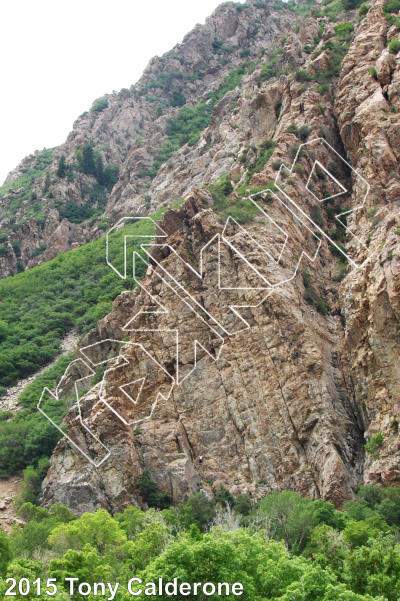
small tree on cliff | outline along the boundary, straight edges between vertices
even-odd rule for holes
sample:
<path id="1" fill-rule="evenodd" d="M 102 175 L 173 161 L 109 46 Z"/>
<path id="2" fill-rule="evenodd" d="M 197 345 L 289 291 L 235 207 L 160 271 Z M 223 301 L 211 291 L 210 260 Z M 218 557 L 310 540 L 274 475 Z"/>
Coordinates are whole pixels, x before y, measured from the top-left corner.
<path id="1" fill-rule="evenodd" d="M 57 177 L 62 178 L 64 178 L 66 175 L 66 158 L 64 154 L 59 158 L 57 170 Z"/>
<path id="2" fill-rule="evenodd" d="M 169 507 L 171 503 L 171 496 L 167 493 L 159 490 L 158 486 L 152 478 L 148 469 L 144 469 L 137 483 L 140 493 L 144 501 L 151 507 L 162 509 Z"/>

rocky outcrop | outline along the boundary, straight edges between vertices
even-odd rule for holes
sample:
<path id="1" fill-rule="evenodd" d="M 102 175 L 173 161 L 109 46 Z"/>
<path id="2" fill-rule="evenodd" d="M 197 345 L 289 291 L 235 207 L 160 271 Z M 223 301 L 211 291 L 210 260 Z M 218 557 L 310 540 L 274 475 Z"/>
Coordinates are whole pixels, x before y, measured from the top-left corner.
<path id="1" fill-rule="evenodd" d="M 387 50 L 388 41 L 398 33 L 395 27 L 389 27 L 382 9 L 384 1 L 375 2 L 362 22 L 344 63 L 338 88 L 335 107 L 341 135 L 352 165 L 361 170 L 371 184 L 371 192 L 368 203 L 368 220 L 364 227 L 368 228 L 375 259 L 366 272 L 354 273 L 342 288 L 341 297 L 346 317 L 346 329 L 345 346 L 348 351 L 358 405 L 361 409 L 368 439 L 381 432 L 385 437 L 377 459 L 367 455 L 364 477 L 367 482 L 395 485 L 400 481 L 398 423 L 400 388 L 399 318 L 400 264 L 399 212 L 400 204 L 400 154 L 399 121 L 400 99 L 398 93 L 400 70 L 398 57 Z M 370 75 L 370 69 L 376 67 L 377 80 Z"/>
<path id="2" fill-rule="evenodd" d="M 222 482 L 234 493 L 249 492 L 257 499 L 269 490 L 288 488 L 341 505 L 361 482 L 399 484 L 399 236 L 399 56 L 388 51 L 388 42 L 399 33 L 383 13 L 383 0 L 374 0 L 364 18 L 353 12 L 338 16 L 339 22 L 352 19 L 354 35 L 340 69 L 335 62 L 346 42 L 320 6 L 304 20 L 286 9 L 250 0 L 242 9 L 227 2 L 201 27 L 197 27 L 166 56 L 154 59 L 135 88 L 109 98 L 109 107 L 99 114 L 82 117 L 66 144 L 73 152 L 91 131 L 105 144 L 104 124 L 116 134 L 121 119 L 131 119 L 142 136 L 125 153 L 112 144 L 112 159 L 120 164 L 120 178 L 109 197 L 104 216 L 112 223 L 124 214 L 146 215 L 149 210 L 185 198 L 183 206 L 166 211 L 161 225 L 174 249 L 193 267 L 185 269 L 168 248 L 155 250 L 140 294 L 133 290 L 118 296 L 111 311 L 80 344 L 88 346 L 107 339 L 117 340 L 105 347 L 91 346 L 93 362 L 120 357 L 103 379 L 79 400 L 84 423 L 99 438 L 95 442 L 77 419 L 77 406 L 72 407 L 66 419 L 69 438 L 98 465 L 103 452 L 99 440 L 110 450 L 110 457 L 96 468 L 65 438 L 57 445 L 40 499 L 45 505 L 59 500 L 78 512 L 102 506 L 114 512 L 131 503 L 142 504 L 136 483 L 144 467 L 176 501 L 196 489 L 209 493 Z M 179 98 L 183 95 L 189 108 L 215 98 L 207 123 L 190 142 L 177 145 L 154 175 L 151 171 L 167 138 L 170 143 L 168 116 L 177 116 L 180 107 L 156 107 Z M 60 230 L 53 212 L 46 227 L 63 245 L 69 227 L 69 241 L 99 235 L 95 227 L 62 222 Z M 272 187 L 275 178 L 298 207 L 289 214 L 284 195 L 260 195 L 263 215 L 246 200 L 247 195 Z M 128 400 L 119 387 L 146 379 L 138 404 Z M 239 318 L 228 307 L 240 305 L 249 328 L 227 336 Z M 218 287 L 218 256 L 231 286 L 240 289 L 233 294 Z M 267 294 L 247 290 L 260 276 L 277 285 Z M 227 74 L 242 65 L 237 83 L 217 96 Z M 220 255 L 211 242 L 223 233 L 240 255 L 228 245 Z M 347 215 L 348 234 L 334 215 L 358 208 Z M 199 281 L 201 249 L 209 244 L 203 264 L 206 276 Z M 265 251 L 274 253 L 284 250 L 278 265 L 266 259 Z M 183 374 L 181 383 L 168 395 L 169 376 L 176 379 Z M 183 298 L 172 290 L 177 281 L 191 296 Z M 363 446 L 381 432 L 372 454 Z M 178 362 L 173 332 L 182 333 Z M 242 223 L 244 230 L 231 222 L 223 229 L 229 213 Z M 304 228 L 304 214 L 313 216 L 313 227 Z M 339 181 L 346 191 L 338 197 L 334 196 Z M 283 162 L 289 169 L 295 159 L 296 169 L 277 171 Z M 346 247 L 347 263 L 336 242 Z M 152 315 L 159 304 L 168 311 Z M 151 411 L 159 391 L 165 394 Z M 133 317 L 135 328 L 123 328 Z M 202 343 L 194 354 L 193 339 Z M 305 140 L 315 144 L 299 150 Z M 174 279 L 166 282 L 164 268 Z M 132 101 L 132 113 L 123 113 Z"/>
<path id="3" fill-rule="evenodd" d="M 141 503 L 135 483 L 146 466 L 161 486 L 177 500 L 201 487 L 207 494 L 222 481 L 234 493 L 251 492 L 255 499 L 272 489 L 293 488 L 305 494 L 330 499 L 338 505 L 351 496 L 353 487 L 362 479 L 363 451 L 363 428 L 346 359 L 341 350 L 344 334 L 340 316 L 336 311 L 323 319 L 315 309 L 311 309 L 301 292 L 303 284 L 300 276 L 267 297 L 260 305 L 244 312 L 250 328 L 228 338 L 219 354 L 220 340 L 209 333 L 209 326 L 187 311 L 155 273 L 149 274 L 143 285 L 156 301 L 172 310 L 152 321 L 137 321 L 136 327 L 162 330 L 154 334 L 131 331 L 129 341 L 143 346 L 161 365 L 174 366 L 174 349 L 170 331 L 181 331 L 179 368 L 187 373 L 195 367 L 193 343 L 194 337 L 202 343 L 196 368 L 173 392 L 168 400 L 159 400 L 151 418 L 135 426 L 124 426 L 118 416 L 98 400 L 99 388 L 95 388 L 81 401 L 86 424 L 93 428 L 111 452 L 110 458 L 96 469 L 65 441 L 59 443 L 43 488 L 43 503 L 62 501 L 77 511 L 100 506 L 117 510 L 130 503 Z M 203 192 L 194 190 L 187 202 L 177 211 L 167 212 L 160 227 L 169 234 L 169 241 L 184 258 L 199 257 L 201 248 L 221 230 L 221 222 L 209 208 L 200 208 L 211 199 Z M 149 302 L 146 293 L 127 292 L 116 300 L 112 311 L 82 343 L 87 346 L 108 338 L 127 339 L 123 327 L 136 313 L 146 311 Z M 122 374 L 117 370 L 107 373 L 102 395 L 108 394 L 115 412 L 134 419 L 149 413 L 161 380 L 155 377 L 148 383 L 140 408 L 124 402 L 118 392 Z M 172 254 L 162 259 L 162 266 L 213 313 L 222 314 L 227 300 L 212 280 L 196 289 Z M 249 275 L 247 265 L 232 253 L 225 253 L 223 265 L 224 274 L 235 273 L 238 287 L 247 288 Z M 80 434 L 73 409 L 68 420 L 70 433 L 88 456 L 96 452 L 93 445 Z M 137 348 L 126 343 L 123 353 L 124 359 L 134 366 L 143 361 Z M 293 223 L 289 231 L 297 246 L 291 250 L 299 257 L 304 241 Z M 215 273 L 215 255 L 211 254 L 203 267 L 206 274 Z M 328 271 L 326 249 L 318 261 L 317 271 Z M 337 297 L 337 286 L 332 285 L 324 292 L 334 304 Z M 252 235 L 262 242 L 263 224 L 252 227 Z M 257 264 L 264 260 L 261 253 L 251 249 L 252 263 Z M 321 275 L 314 284 L 316 289 L 325 289 L 325 278 Z M 137 371 L 128 369 L 124 382 L 137 378 Z M 236 235 L 235 244 L 246 249 L 246 241 Z M 237 299 L 242 305 L 250 298 L 243 291 Z M 270 209 L 275 219 L 280 218 L 278 205 Z M 289 276 L 292 266 L 287 263 L 283 277 Z M 200 466 L 198 456 L 205 458 Z"/>
<path id="4" fill-rule="evenodd" d="M 37 151 L 22 161 L 7 177 L 0 204 L 0 233 L 11 233 L 9 238 L 25 238 L 30 251 L 16 258 L 12 253 L 0 260 L 0 276 L 4 277 L 17 271 L 19 262 L 21 268 L 31 267 L 53 257 L 58 243 L 58 233 L 49 240 L 44 231 L 44 222 L 57 208 L 76 205 L 78 213 L 88 206 L 95 217 L 81 226 L 75 221 L 68 223 L 69 233 L 66 249 L 64 241 L 61 250 L 69 249 L 73 243 L 87 241 L 100 235 L 103 231 L 96 226 L 102 218 L 114 220 L 126 211 L 146 214 L 159 205 L 180 199 L 194 181 L 201 182 L 203 176 L 214 177 L 228 169 L 233 160 L 212 160 L 213 153 L 203 157 L 207 143 L 197 144 L 194 155 L 183 150 L 175 160 L 189 171 L 175 178 L 169 165 L 162 168 L 160 178 L 151 183 L 151 178 L 140 174 L 153 165 L 166 138 L 168 119 L 177 115 L 182 104 L 192 108 L 201 102 L 207 102 L 209 92 L 217 89 L 228 75 L 240 65 L 258 60 L 258 56 L 286 26 L 295 21 L 295 16 L 289 11 L 276 12 L 269 5 L 257 6 L 257 2 L 250 4 L 243 10 L 231 1 L 216 9 L 203 26 L 199 25 L 168 53 L 152 59 L 138 83 L 130 88 L 107 95 L 93 103 L 91 109 L 79 117 L 64 144 L 43 154 Z M 120 169 L 120 178 L 111 196 L 110 188 L 103 187 L 100 194 L 97 180 L 93 175 L 81 173 L 78 169 L 77 153 L 89 142 L 101 157 L 104 166 L 115 165 Z M 29 187 L 22 192 L 18 203 L 13 188 L 25 174 L 30 174 Z M 66 158 L 67 174 L 60 178 L 57 174 L 58 161 L 63 154 Z M 28 221 L 37 230 L 32 233 L 21 230 Z M 232 140 L 230 151 L 233 152 L 237 141 Z M 206 174 L 203 167 L 214 162 Z M 194 156 L 200 157 L 193 166 Z M 45 246 L 50 252 L 43 253 Z M 104 229 L 104 221 L 99 225 Z"/>

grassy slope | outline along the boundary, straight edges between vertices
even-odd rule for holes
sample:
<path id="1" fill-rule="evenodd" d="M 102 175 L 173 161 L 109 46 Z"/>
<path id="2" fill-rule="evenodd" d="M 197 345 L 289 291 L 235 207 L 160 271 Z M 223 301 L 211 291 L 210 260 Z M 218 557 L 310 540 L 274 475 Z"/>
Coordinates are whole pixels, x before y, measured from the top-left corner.
<path id="1" fill-rule="evenodd" d="M 109 312 L 113 299 L 124 289 L 128 288 L 133 284 L 131 279 L 123 281 L 107 265 L 105 259 L 105 236 L 75 250 L 60 254 L 54 259 L 35 268 L 0 281 L 0 385 L 6 386 L 12 384 L 19 378 L 33 373 L 56 356 L 60 350 L 60 339 L 75 326 L 82 332 L 89 330 L 97 321 Z M 126 232 L 133 235 L 154 235 L 154 224 L 146 220 L 125 227 Z M 122 262 L 123 246 L 120 242 L 119 234 L 110 235 L 110 252 Z M 155 220 L 161 215 L 160 211 L 154 215 Z M 138 248 L 142 239 L 138 239 L 136 244 Z"/>
<path id="2" fill-rule="evenodd" d="M 0 281 L 0 368 L 1 382 L 5 385 L 11 384 L 18 377 L 33 373 L 59 353 L 61 337 L 75 326 L 83 333 L 110 311 L 112 301 L 122 290 L 132 288 L 134 283 L 131 277 L 123 280 L 107 266 L 105 258 L 105 236 L 75 250 L 62 254 L 41 266 Z M 72 356 L 61 356 L 56 364 L 27 386 L 20 397 L 21 410 L 10 421 L 8 412 L 0 413 L 0 477 L 5 477 L 29 465 L 37 465 L 40 459 L 49 457 L 59 437 L 59 432 L 35 409 L 43 387 L 53 388 L 64 372 Z M 123 263 L 123 236 L 127 234 L 134 236 L 154 236 L 155 224 L 144 219 L 134 224 L 127 225 L 121 232 L 111 235 L 109 245 L 110 256 L 120 270 Z M 60 421 L 66 410 L 62 400 L 52 406 L 54 420 Z M 146 239 L 138 238 L 129 247 L 130 251 L 137 250 Z M 156 221 L 166 209 L 161 209 L 151 217 Z"/>

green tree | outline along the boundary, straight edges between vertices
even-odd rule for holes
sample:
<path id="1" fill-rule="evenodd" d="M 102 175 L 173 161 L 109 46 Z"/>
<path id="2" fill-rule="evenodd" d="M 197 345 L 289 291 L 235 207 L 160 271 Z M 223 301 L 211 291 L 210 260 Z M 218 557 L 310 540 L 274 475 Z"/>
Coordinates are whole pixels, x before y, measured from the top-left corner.
<path id="1" fill-rule="evenodd" d="M 13 552 L 14 556 L 30 559 L 41 559 L 48 548 L 47 540 L 52 528 L 52 524 L 44 520 L 41 521 L 31 520 L 22 528 L 18 526 L 14 527 L 11 537 Z"/>
<path id="2" fill-rule="evenodd" d="M 371 454 L 373 460 L 377 460 L 379 457 L 381 448 L 382 448 L 384 440 L 384 435 L 381 431 L 377 433 L 370 438 L 369 442 L 364 445 L 364 448 L 366 452 Z"/>
<path id="3" fill-rule="evenodd" d="M 105 185 L 110 189 L 113 187 L 118 180 L 119 176 L 119 170 L 118 166 L 112 163 L 110 163 L 105 167 L 104 172 L 104 185 Z"/>
<path id="4" fill-rule="evenodd" d="M 24 503 L 36 503 L 37 497 L 40 491 L 41 479 L 38 472 L 34 467 L 30 465 L 23 472 L 23 481 L 20 494 L 16 499 L 16 503 L 19 507 Z"/>
<path id="5" fill-rule="evenodd" d="M 83 173 L 90 175 L 96 175 L 96 169 L 93 146 L 88 143 L 83 146 L 82 150 L 80 168 Z"/>
<path id="6" fill-rule="evenodd" d="M 129 541 L 118 549 L 118 553 L 125 555 L 125 561 L 128 560 L 130 566 L 132 566 L 134 571 L 143 569 L 166 548 L 168 541 L 173 539 L 167 526 L 159 521 L 152 521 L 135 537 L 134 541 Z"/>
<path id="7" fill-rule="evenodd" d="M 332 527 L 337 529 L 342 530 L 345 524 L 343 513 L 336 511 L 334 506 L 332 503 L 325 501 L 319 498 L 314 504 L 316 512 L 316 516 L 318 523 L 322 524 L 326 524 Z"/>
<path id="8" fill-rule="evenodd" d="M 370 539 L 368 546 L 363 545 L 354 549 L 346 558 L 343 577 L 345 581 L 355 593 L 362 594 L 370 594 L 374 596 L 381 595 L 391 601 L 397 601 L 400 594 L 400 545 L 395 543 L 393 536 L 380 534 L 374 539 Z"/>
<path id="9" fill-rule="evenodd" d="M 370 539 L 376 538 L 381 532 L 388 529 L 387 526 L 381 516 L 375 514 L 364 521 L 349 520 L 346 525 L 343 531 L 343 535 L 344 541 L 348 543 L 353 548 L 355 548 L 366 545 Z"/>
<path id="10" fill-rule="evenodd" d="M 156 482 L 151 477 L 149 470 L 145 469 L 137 482 L 137 486 L 143 499 L 148 505 L 150 507 L 154 507 L 163 509 L 167 507 L 171 504 L 171 496 L 166 492 L 160 490 Z"/>
<path id="11" fill-rule="evenodd" d="M 0 320 L 0 342 L 6 339 L 7 331 L 8 327 L 7 324 L 4 320 Z"/>
<path id="12" fill-rule="evenodd" d="M 227 503 L 232 507 L 235 501 L 235 499 L 233 496 L 221 483 L 219 487 L 215 493 L 215 502 L 225 506 Z"/>
<path id="13" fill-rule="evenodd" d="M 297 552 L 301 551 L 305 546 L 312 529 L 317 525 L 318 521 L 315 508 L 311 499 L 307 498 L 302 498 L 299 494 L 289 490 L 281 492 L 272 492 L 262 499 L 257 508 L 260 515 L 266 517 L 274 523 L 276 527 L 276 536 L 283 539 L 287 548 Z"/>
<path id="14" fill-rule="evenodd" d="M 311 533 L 309 541 L 304 551 L 304 555 L 311 558 L 324 568 L 330 568 L 337 575 L 342 572 L 345 558 L 345 546 L 342 533 L 339 532 L 332 527 L 326 524 L 322 524 L 314 528 Z"/>
<path id="15" fill-rule="evenodd" d="M 201 491 L 196 493 L 192 493 L 185 502 L 178 504 L 174 509 L 178 516 L 179 524 L 180 522 L 184 528 L 189 528 L 192 523 L 196 524 L 202 531 L 206 526 L 206 525 L 211 523 L 215 515 L 215 502 L 209 500 Z"/>
<path id="16" fill-rule="evenodd" d="M 235 498 L 233 506 L 236 512 L 237 512 L 244 516 L 248 516 L 252 508 L 248 495 L 240 494 Z"/>
<path id="17" fill-rule="evenodd" d="M 15 578 L 17 582 L 22 578 L 27 578 L 31 583 L 39 576 L 43 574 L 43 566 L 41 562 L 37 560 L 33 560 L 19 557 L 13 560 L 9 565 L 7 571 L 7 577 Z M 26 596 L 19 598 L 28 599 L 33 599 L 37 600 L 36 592 L 34 587 L 31 587 L 30 593 Z M 9 586 L 10 582 L 7 587 Z"/>
<path id="18" fill-rule="evenodd" d="M 69 584 L 64 580 L 67 578 L 79 578 L 79 582 L 87 582 L 92 585 L 95 582 L 105 582 L 113 580 L 112 569 L 108 564 L 103 564 L 97 549 L 92 547 L 88 544 L 85 544 L 81 552 L 70 548 L 61 558 L 56 558 L 51 560 L 49 566 L 49 576 L 56 579 L 60 586 L 64 585 L 67 592 L 69 589 Z M 77 595 L 73 598 L 80 599 L 88 598 Z"/>
<path id="19" fill-rule="evenodd" d="M 88 513 L 84 513 L 79 520 L 75 520 L 68 523 L 59 524 L 53 529 L 49 538 L 49 543 L 55 551 L 62 552 L 70 548 L 83 549 L 86 544 L 98 550 L 100 557 L 108 553 L 112 553 L 115 548 L 127 541 L 126 533 L 120 527 L 117 521 L 112 518 L 105 510 L 99 510 L 92 514 Z"/>
<path id="20" fill-rule="evenodd" d="M 118 522 L 119 526 L 123 529 L 126 534 L 128 539 L 130 540 L 134 539 L 136 535 L 142 528 L 143 522 L 145 518 L 145 513 L 138 508 L 134 506 L 130 506 L 125 509 L 123 513 L 118 513 L 114 515 L 114 519 Z"/>
<path id="21" fill-rule="evenodd" d="M 8 537 L 5 531 L 0 527 L 0 576 L 5 576 L 6 574 L 8 564 L 11 558 L 11 551 Z"/>
<path id="22" fill-rule="evenodd" d="M 102 154 L 97 153 L 95 159 L 95 173 L 97 181 L 102 185 L 105 183 L 104 178 L 104 170 L 103 161 L 101 155 Z"/>
<path id="23" fill-rule="evenodd" d="M 170 580 L 176 577 L 179 582 L 187 582 L 192 584 L 196 582 L 225 582 L 231 585 L 236 582 L 243 583 L 244 593 L 240 598 L 246 601 L 264 598 L 263 592 L 264 588 L 262 582 L 265 572 L 268 568 L 268 560 L 272 560 L 272 555 L 262 538 L 240 530 L 232 533 L 213 532 L 206 534 L 199 540 L 186 536 L 180 538 L 174 543 L 169 544 L 164 552 L 150 563 L 140 575 L 144 582 L 156 582 L 159 577 Z M 185 598 L 192 601 L 199 597 L 191 594 Z M 169 597 L 164 593 L 158 599 L 166 601 Z M 274 548 L 276 554 L 285 552 L 281 546 L 278 550 Z M 230 600 L 236 598 L 231 594 L 223 598 Z M 136 597 L 140 599 L 148 598 L 143 594 Z M 278 543 L 271 543 L 272 547 Z M 212 597 L 218 599 L 217 594 Z"/>
<path id="24" fill-rule="evenodd" d="M 57 169 L 57 177 L 62 178 L 64 178 L 66 175 L 66 158 L 64 154 L 62 154 L 59 159 Z"/>

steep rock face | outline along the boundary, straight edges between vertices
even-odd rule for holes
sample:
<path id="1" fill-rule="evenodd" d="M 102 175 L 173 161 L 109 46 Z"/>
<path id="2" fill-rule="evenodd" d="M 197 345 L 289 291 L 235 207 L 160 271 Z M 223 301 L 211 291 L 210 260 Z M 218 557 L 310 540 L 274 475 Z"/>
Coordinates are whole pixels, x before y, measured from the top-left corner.
<path id="1" fill-rule="evenodd" d="M 336 26 L 318 14 L 284 31 L 277 65 L 290 71 L 265 78 L 265 67 L 276 55 L 268 48 L 262 64 L 244 73 L 239 85 L 224 95 L 214 106 L 208 123 L 195 143 L 180 146 L 152 179 L 146 174 L 165 136 L 162 115 L 150 128 L 154 133 L 130 151 L 106 211 L 113 220 L 127 212 L 147 212 L 142 183 L 147 179 L 150 206 L 185 197 L 187 201 L 177 210 L 167 212 L 161 224 L 175 250 L 198 271 L 201 249 L 222 231 L 229 213 L 246 219 L 243 226 L 260 246 L 249 245 L 248 235 L 231 223 L 224 233 L 253 265 L 274 282 L 288 280 L 264 299 L 239 291 L 235 303 L 254 305 L 243 312 L 250 329 L 225 337 L 221 352 L 220 330 L 211 334 L 212 319 L 199 320 L 160 277 L 163 267 L 205 308 L 216 313 L 229 329 L 237 318 L 227 308 L 228 297 L 216 285 L 216 253 L 208 254 L 204 264 L 207 277 L 201 283 L 165 248 L 153 256 L 162 267 L 149 267 L 143 286 L 151 295 L 129 291 L 117 298 L 112 311 L 81 343 L 88 345 L 110 338 L 122 341 L 120 354 L 129 364 L 123 377 L 118 369 L 107 372 L 101 393 L 111 407 L 99 401 L 100 384 L 90 390 L 81 400 L 84 419 L 111 452 L 111 456 L 96 469 L 64 439 L 57 445 L 43 489 L 42 502 L 62 501 L 78 512 L 101 506 L 114 510 L 141 501 L 135 482 L 146 467 L 161 487 L 177 499 L 198 488 L 209 494 L 222 481 L 233 493 L 251 491 L 254 499 L 271 489 L 293 488 L 305 494 L 328 499 L 340 506 L 360 482 L 399 483 L 399 247 L 399 58 L 387 50 L 388 41 L 399 32 L 384 16 L 382 0 L 375 0 L 365 18 L 355 23 L 355 33 L 339 75 L 323 88 L 323 74 L 333 66 L 330 45 L 337 43 Z M 243 205 L 243 193 L 257 192 L 274 180 L 280 163 L 290 166 L 295 158 L 301 159 L 297 169 L 283 182 L 286 192 L 302 210 L 313 215 L 314 226 L 307 232 L 279 200 L 260 196 L 266 213 L 291 236 L 280 265 L 267 262 L 262 248 L 279 249 L 284 239 L 266 218 Z M 134 422 L 150 412 L 156 391 L 168 385 L 165 376 L 151 369 L 138 344 L 177 378 L 170 331 L 182 330 L 183 340 L 178 367 L 185 375 L 194 367 L 193 338 L 202 342 L 196 368 L 166 399 L 158 402 L 150 419 L 128 426 L 121 421 Z M 328 203 L 313 201 L 300 180 L 318 158 L 348 190 L 344 198 Z M 221 255 L 224 272 L 243 288 L 257 278 L 236 254 L 225 250 Z M 299 143 L 324 138 L 372 186 L 364 204 L 365 187 L 359 177 L 321 146 L 297 157 Z M 81 430 L 74 407 L 67 417 L 68 432 L 85 453 L 96 458 L 102 452 Z M 319 244 L 315 234 L 319 226 L 347 247 L 348 266 L 332 252 L 332 243 L 324 239 L 313 262 L 301 255 L 305 249 L 312 258 Z M 117 389 L 126 382 L 148 375 L 141 403 L 131 405 Z M 212 195 L 197 186 L 217 180 L 222 175 L 236 188 L 223 198 L 211 186 Z M 334 184 L 316 170 L 312 179 L 316 198 L 323 199 Z M 236 18 L 229 4 L 227 30 L 240 41 L 242 13 Z M 353 237 L 337 227 L 334 214 L 364 205 L 346 216 Z M 364 444 L 380 431 L 384 437 L 373 453 L 364 453 Z M 170 310 L 153 320 L 145 311 L 154 309 L 154 299 Z M 137 313 L 136 329 L 163 329 L 153 334 L 122 329 Z M 301 51 L 316 38 L 314 53 Z M 326 27 L 318 39 L 321 23 Z M 369 72 L 375 66 L 377 79 Z M 107 350 L 113 356 L 115 344 Z"/>
<path id="2" fill-rule="evenodd" d="M 363 173 L 371 184 L 371 192 L 368 202 L 370 239 L 374 254 L 374 261 L 365 272 L 355 273 L 343 287 L 341 295 L 346 317 L 346 333 L 345 344 L 350 356 L 350 365 L 356 390 L 356 399 L 362 411 L 368 440 L 380 431 L 385 435 L 379 461 L 369 455 L 365 467 L 365 481 L 387 485 L 399 483 L 399 457 L 398 422 L 400 389 L 399 320 L 399 299 L 400 281 L 399 268 L 400 240 L 398 235 L 400 200 L 400 124 L 399 120 L 400 100 L 398 95 L 400 76 L 399 60 L 387 50 L 387 42 L 398 34 L 395 27 L 389 27 L 382 11 L 384 1 L 377 1 L 361 24 L 357 35 L 344 62 L 337 95 L 335 108 L 344 145 L 352 164 Z M 368 76 L 370 67 L 376 67 L 378 80 Z"/>
<path id="3" fill-rule="evenodd" d="M 244 10 L 229 1 L 217 9 L 204 25 L 199 25 L 168 53 L 152 59 L 138 83 L 130 88 L 103 97 L 94 102 L 90 110 L 79 117 L 64 144 L 49 151 L 36 152 L 23 160 L 8 176 L 1 191 L 0 214 L 0 235 L 7 232 L 12 240 L 29 237 L 25 252 L 15 254 L 10 246 L 8 254 L 0 258 L 0 278 L 17 272 L 18 262 L 21 268 L 31 267 L 55 256 L 59 251 L 100 236 L 110 218 L 114 219 L 127 211 L 145 214 L 155 206 L 178 199 L 188 188 L 189 179 L 195 175 L 192 167 L 193 155 L 176 157 L 178 162 L 189 170 L 184 183 L 171 186 L 171 169 L 163 167 L 164 175 L 149 188 L 152 180 L 147 176 L 138 176 L 153 165 L 166 138 L 168 118 L 176 116 L 182 104 L 192 107 L 209 100 L 207 94 L 221 86 L 225 77 L 241 64 L 257 60 L 259 55 L 287 25 L 294 22 L 296 16 L 287 11 L 280 14 L 267 5 L 259 7 L 255 1 Z M 119 168 L 121 177 L 110 197 L 110 186 L 99 186 L 99 178 L 90 173 L 82 173 L 78 167 L 77 152 L 88 143 L 92 145 L 97 155 L 101 157 L 104 167 L 112 165 Z M 46 224 L 50 214 L 54 220 L 55 211 L 59 211 L 58 221 L 67 216 L 69 229 L 67 245 L 60 248 L 56 237 L 46 235 Z M 208 175 L 216 176 L 223 172 L 232 161 L 225 161 L 209 170 Z M 58 161 L 63 154 L 66 158 L 67 174 L 60 178 L 57 174 Z M 201 159 L 195 168 L 199 183 L 203 174 L 205 162 L 211 162 L 209 157 Z M 36 232 L 31 236 L 21 228 L 29 221 Z M 204 155 L 205 143 L 196 150 L 196 155 Z M 22 180 L 25 187 L 18 188 L 19 193 L 15 195 L 15 188 Z M 87 210 L 94 216 L 87 220 Z"/>
<path id="4" fill-rule="evenodd" d="M 117 415 L 99 401 L 99 387 L 95 388 L 81 401 L 86 422 L 109 448 L 112 456 L 96 469 L 63 440 L 58 446 L 43 488 L 43 503 L 58 500 L 79 511 L 100 506 L 116 510 L 129 503 L 141 502 L 134 484 L 146 466 L 164 490 L 169 491 L 175 500 L 201 487 L 209 495 L 212 486 L 224 481 L 234 493 L 250 491 L 255 499 L 271 489 L 290 487 L 315 497 L 322 496 L 341 505 L 362 477 L 362 427 L 356 404 L 352 401 L 352 385 L 347 366 L 338 353 L 343 334 L 339 315 L 323 318 L 308 305 L 300 292 L 303 285 L 299 277 L 271 294 L 258 306 L 244 312 L 251 328 L 227 338 L 220 353 L 220 339 L 174 295 L 156 273 L 149 273 L 143 286 L 153 298 L 149 305 L 148 294 L 125 293 L 116 300 L 112 313 L 83 342 L 88 345 L 111 338 L 127 340 L 123 327 L 135 314 L 149 310 L 155 301 L 170 310 L 164 317 L 138 319 L 131 327 L 160 329 L 157 333 L 131 332 L 129 342 L 140 344 L 163 366 L 174 366 L 174 348 L 170 331 L 180 330 L 179 368 L 184 376 L 193 369 L 167 400 L 159 400 L 151 418 L 136 426 L 124 426 L 118 415 L 134 421 L 150 413 L 155 395 L 164 378 L 150 377 L 138 407 L 123 400 L 118 390 L 121 383 L 149 375 L 149 369 L 137 348 L 126 343 L 122 354 L 132 367 L 123 376 L 118 369 L 107 373 L 103 391 Z M 174 248 L 187 260 L 199 256 L 201 248 L 221 229 L 221 223 L 212 211 L 201 207 L 211 202 L 206 192 L 195 191 L 178 212 L 168 212 L 161 224 Z M 215 287 L 215 255 L 211 252 L 203 265 L 206 277 L 200 289 L 187 276 L 173 254 L 161 259 L 163 267 L 213 313 L 221 316 L 227 328 L 236 320 L 229 310 L 225 316 L 226 296 Z M 225 274 L 235 274 L 235 283 L 245 289 L 254 276 L 239 257 L 225 249 L 222 267 Z M 70 433 L 86 454 L 96 457 L 96 448 L 82 435 L 73 410 L 68 420 Z M 235 235 L 235 243 L 257 264 L 265 259 L 259 251 L 247 246 L 246 236 Z M 301 230 L 293 223 L 289 229 L 292 241 L 296 241 L 291 256 L 300 255 L 304 241 Z M 263 222 L 252 226 L 252 235 L 262 242 Z M 316 268 L 324 272 L 328 250 L 324 248 Z M 201 342 L 195 370 L 193 342 L 195 336 Z M 253 298 L 243 291 L 237 298 L 242 305 Z M 279 220 L 280 206 L 273 206 L 270 213 Z M 286 264 L 284 280 L 290 275 L 293 265 Z M 264 292 L 255 296 L 253 302 L 263 300 Z M 329 294 L 333 300 L 337 292 L 333 286 Z M 204 456 L 204 463 L 199 465 L 198 456 Z M 323 277 L 315 285 L 324 287 Z"/>

